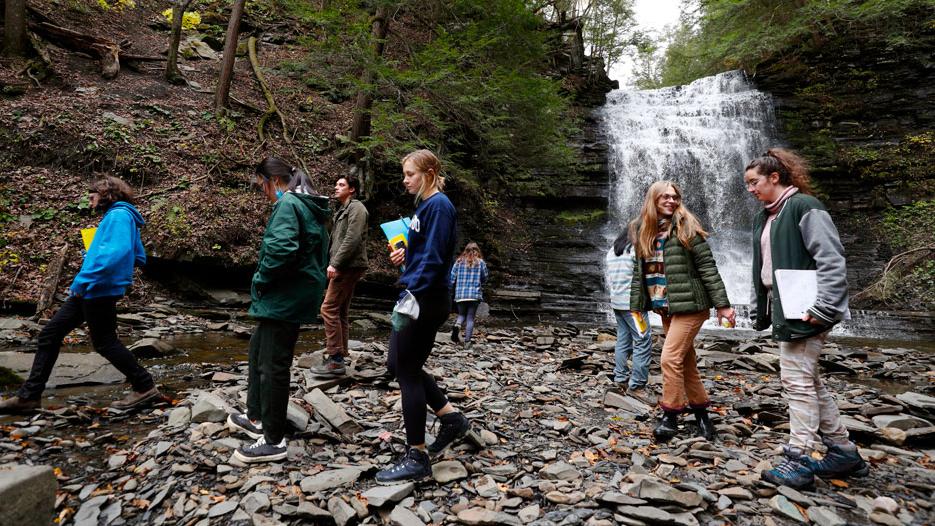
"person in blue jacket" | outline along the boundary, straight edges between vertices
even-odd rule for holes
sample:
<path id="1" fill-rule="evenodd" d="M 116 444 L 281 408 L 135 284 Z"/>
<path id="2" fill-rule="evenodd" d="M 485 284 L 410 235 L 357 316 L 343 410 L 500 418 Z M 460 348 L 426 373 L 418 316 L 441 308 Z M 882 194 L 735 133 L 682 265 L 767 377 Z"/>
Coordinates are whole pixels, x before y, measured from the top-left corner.
<path id="1" fill-rule="evenodd" d="M 132 390 L 124 399 L 113 402 L 112 407 L 125 410 L 138 407 L 161 397 L 152 377 L 137 361 L 135 357 L 118 339 L 116 329 L 116 304 L 132 283 L 134 267 L 146 264 L 146 256 L 140 237 L 140 229 L 144 224 L 143 218 L 132 203 L 133 192 L 125 182 L 115 177 L 107 176 L 92 183 L 88 201 L 92 209 L 102 210 L 104 214 L 80 268 L 69 289 L 68 298 L 38 335 L 38 344 L 30 374 L 15 396 L 0 403 L 0 413 L 31 413 L 41 408 L 41 396 L 58 357 L 64 338 L 75 328 L 87 322 L 92 345 L 97 352 L 112 363 L 129 380 Z"/>
<path id="2" fill-rule="evenodd" d="M 377 473 L 374 479 L 381 484 L 391 484 L 402 481 L 423 479 L 432 475 L 429 453 L 436 455 L 467 434 L 470 428 L 469 420 L 455 409 L 430 374 L 424 371 L 423 367 L 435 343 L 435 335 L 450 313 L 449 276 L 454 258 L 456 235 L 456 209 L 442 190 L 444 186 L 440 160 L 429 150 L 417 150 L 402 159 L 403 181 L 408 193 L 416 195 L 416 209 L 410 224 L 407 248 L 394 249 L 390 256 L 391 263 L 398 266 L 405 263 L 405 269 L 399 281 L 405 287 L 393 311 L 393 325 L 387 362 L 388 368 L 399 383 L 408 450 L 395 464 Z M 430 406 L 441 423 L 435 442 L 425 448 L 426 405 Z"/>

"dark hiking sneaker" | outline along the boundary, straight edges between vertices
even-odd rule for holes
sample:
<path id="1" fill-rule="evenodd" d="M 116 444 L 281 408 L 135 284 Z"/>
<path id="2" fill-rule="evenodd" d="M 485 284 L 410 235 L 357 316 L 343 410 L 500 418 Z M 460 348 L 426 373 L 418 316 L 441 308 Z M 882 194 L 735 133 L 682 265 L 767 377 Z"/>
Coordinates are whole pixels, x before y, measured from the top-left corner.
<path id="1" fill-rule="evenodd" d="M 697 430 L 696 436 L 704 437 L 707 441 L 712 442 L 716 439 L 716 432 L 714 424 L 711 421 L 707 410 L 703 408 L 693 410 L 696 420 L 698 429 Z"/>
<path id="2" fill-rule="evenodd" d="M 258 422 L 254 422 L 249 419 L 246 414 L 231 414 L 228 416 L 227 423 L 228 427 L 231 432 L 240 432 L 256 440 L 264 436 L 262 429 L 262 423 Z"/>
<path id="3" fill-rule="evenodd" d="M 245 463 L 255 463 L 279 461 L 286 459 L 287 455 L 287 443 L 284 437 L 279 444 L 267 444 L 265 437 L 261 436 L 255 443 L 239 448 L 235 451 L 233 456 L 238 460 Z"/>
<path id="4" fill-rule="evenodd" d="M 163 397 L 156 386 L 144 392 L 139 392 L 131 391 L 127 396 L 120 400 L 115 401 L 110 404 L 110 407 L 121 410 L 128 410 L 141 407 Z"/>
<path id="5" fill-rule="evenodd" d="M 812 461 L 809 457 L 805 456 L 802 449 L 785 445 L 783 447 L 785 459 L 781 464 L 771 469 L 761 473 L 761 479 L 778 486 L 786 486 L 795 489 L 803 489 L 812 487 L 814 484 L 814 475 L 811 467 Z"/>
<path id="6" fill-rule="evenodd" d="M 665 411 L 662 417 L 653 431 L 653 435 L 657 442 L 666 442 L 678 434 L 678 412 Z"/>
<path id="7" fill-rule="evenodd" d="M 25 415 L 32 414 L 41 409 L 41 399 L 30 400 L 22 398 L 18 396 L 13 396 L 13 397 L 0 401 L 0 414 L 11 414 Z"/>
<path id="8" fill-rule="evenodd" d="M 828 449 L 822 460 L 809 459 L 812 472 L 818 477 L 825 478 L 863 477 L 869 474 L 869 466 L 862 458 L 858 452 L 856 446 L 845 447 L 824 441 Z"/>
<path id="9" fill-rule="evenodd" d="M 410 448 L 394 465 L 377 473 L 375 479 L 378 484 L 385 485 L 390 485 L 401 482 L 410 481 L 418 481 L 428 477 L 432 474 L 429 456 L 427 453 L 416 448 Z"/>
<path id="10" fill-rule="evenodd" d="M 436 440 L 430 444 L 427 449 L 429 454 L 433 456 L 440 454 L 454 442 L 465 437 L 470 428 L 469 420 L 460 412 L 454 412 L 438 417 L 441 424 Z"/>
<path id="11" fill-rule="evenodd" d="M 316 376 L 329 377 L 337 377 L 346 375 L 346 368 L 344 362 L 338 362 L 329 358 L 321 366 L 313 366 L 308 369 Z"/>
<path id="12" fill-rule="evenodd" d="M 460 334 L 461 326 L 456 324 L 452 326 L 451 335 L 451 341 L 455 343 L 459 343 L 460 341 Z"/>

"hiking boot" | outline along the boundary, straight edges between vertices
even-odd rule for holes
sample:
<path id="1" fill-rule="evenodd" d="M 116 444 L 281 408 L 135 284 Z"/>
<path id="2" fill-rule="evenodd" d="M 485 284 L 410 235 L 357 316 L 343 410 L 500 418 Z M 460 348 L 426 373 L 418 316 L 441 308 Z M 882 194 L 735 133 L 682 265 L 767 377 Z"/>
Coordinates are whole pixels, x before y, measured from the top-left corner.
<path id="1" fill-rule="evenodd" d="M 459 343 L 460 341 L 460 334 L 461 326 L 456 324 L 452 326 L 451 337 L 451 341 L 455 343 Z"/>
<path id="2" fill-rule="evenodd" d="M 659 422 L 652 432 L 657 442 L 666 442 L 678 434 L 678 412 L 665 411 Z"/>
<path id="3" fill-rule="evenodd" d="M 641 385 L 639 386 L 634 386 L 630 387 L 626 390 L 625 394 L 642 402 L 653 408 L 657 403 L 657 398 L 650 388 L 645 385 Z"/>
<path id="4" fill-rule="evenodd" d="M 131 391 L 127 396 L 120 400 L 115 401 L 110 404 L 111 408 L 122 410 L 128 410 L 141 407 L 162 397 L 162 396 L 158 389 L 155 386 L 148 390 L 143 392 Z"/>
<path id="5" fill-rule="evenodd" d="M 761 473 L 761 479 L 778 486 L 783 485 L 795 489 L 811 488 L 814 484 L 814 475 L 812 469 L 812 460 L 804 455 L 804 451 L 800 448 L 783 445 L 785 459 L 780 465 Z"/>
<path id="6" fill-rule="evenodd" d="M 240 432 L 256 440 L 263 437 L 262 423 L 258 422 L 254 422 L 249 419 L 246 414 L 231 414 L 228 416 L 227 423 L 228 427 L 231 432 Z"/>
<path id="7" fill-rule="evenodd" d="M 0 414 L 14 414 L 25 415 L 32 414 L 41 409 L 41 399 L 37 399 L 31 400 L 22 398 L 18 396 L 13 396 L 13 397 L 0 401 Z"/>
<path id="8" fill-rule="evenodd" d="M 287 443 L 284 437 L 279 444 L 267 444 L 265 437 L 261 436 L 255 443 L 239 448 L 235 451 L 233 456 L 238 460 L 245 463 L 254 463 L 278 461 L 286 459 L 287 455 Z"/>
<path id="9" fill-rule="evenodd" d="M 434 442 L 427 447 L 428 453 L 433 456 L 440 454 L 454 442 L 463 438 L 470 429 L 470 424 L 468 419 L 460 412 L 454 412 L 438 417 L 441 424 L 438 434 Z"/>
<path id="10" fill-rule="evenodd" d="M 716 435 L 715 425 L 711 422 L 708 412 L 705 408 L 693 409 L 698 428 L 696 436 L 703 437 L 708 441 L 712 443 L 715 439 Z"/>
<path id="11" fill-rule="evenodd" d="M 407 452 L 392 466 L 377 473 L 375 479 L 378 484 L 385 485 L 391 485 L 399 482 L 410 481 L 418 481 L 430 476 L 432 474 L 429 456 L 426 452 L 415 448 L 410 448 Z"/>
<path id="12" fill-rule="evenodd" d="M 346 368 L 343 362 L 338 362 L 333 359 L 329 358 L 320 366 L 313 366 L 309 369 L 315 376 L 332 377 L 337 377 L 346 375 Z"/>
<path id="13" fill-rule="evenodd" d="M 823 478 L 844 478 L 852 476 L 857 477 L 863 477 L 869 475 L 869 466 L 862 458 L 853 444 L 849 447 L 837 445 L 826 440 L 822 440 L 829 449 L 821 460 L 816 460 L 809 458 L 812 471 L 816 476 Z"/>

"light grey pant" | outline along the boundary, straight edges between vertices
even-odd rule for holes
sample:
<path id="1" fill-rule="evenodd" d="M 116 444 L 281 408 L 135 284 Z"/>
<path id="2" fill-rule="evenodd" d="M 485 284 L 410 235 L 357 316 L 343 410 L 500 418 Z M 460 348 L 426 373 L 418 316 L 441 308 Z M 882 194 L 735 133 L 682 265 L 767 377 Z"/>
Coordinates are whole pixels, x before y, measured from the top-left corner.
<path id="1" fill-rule="evenodd" d="M 790 445 L 799 448 L 822 451 L 824 449 L 819 431 L 828 441 L 842 446 L 849 444 L 848 433 L 841 420 L 837 404 L 822 382 L 820 375 L 818 361 L 827 332 L 810 338 L 789 342 L 780 342 L 780 356 L 781 378 L 784 394 L 789 404 L 790 428 Z"/>

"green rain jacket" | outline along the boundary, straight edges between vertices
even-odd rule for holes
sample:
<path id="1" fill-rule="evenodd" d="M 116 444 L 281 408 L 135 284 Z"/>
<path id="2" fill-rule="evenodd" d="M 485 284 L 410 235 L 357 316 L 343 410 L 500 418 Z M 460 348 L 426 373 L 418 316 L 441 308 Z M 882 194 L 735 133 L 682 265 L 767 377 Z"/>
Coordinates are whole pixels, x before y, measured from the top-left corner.
<path id="1" fill-rule="evenodd" d="M 668 314 L 672 315 L 698 312 L 712 308 L 730 307 L 730 303 L 721 277 L 719 273 L 710 247 L 703 237 L 696 235 L 691 242 L 691 251 L 687 250 L 678 240 L 674 228 L 664 246 L 663 254 L 669 304 Z M 652 307 L 645 281 L 643 258 L 638 258 L 634 268 L 634 273 L 631 288 L 630 310 L 647 310 Z"/>
<path id="2" fill-rule="evenodd" d="M 330 215 L 327 197 L 286 192 L 274 207 L 262 240 L 257 268 L 252 281 L 251 294 L 252 302 L 248 313 L 253 317 L 298 323 L 308 323 L 315 320 L 319 311 L 326 284 L 326 270 L 328 263 L 329 236 L 325 224 Z"/>

